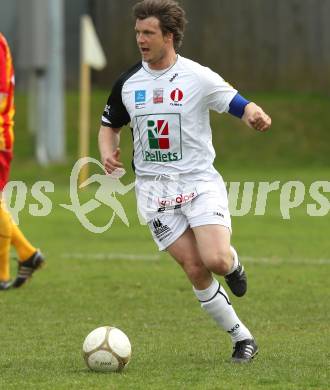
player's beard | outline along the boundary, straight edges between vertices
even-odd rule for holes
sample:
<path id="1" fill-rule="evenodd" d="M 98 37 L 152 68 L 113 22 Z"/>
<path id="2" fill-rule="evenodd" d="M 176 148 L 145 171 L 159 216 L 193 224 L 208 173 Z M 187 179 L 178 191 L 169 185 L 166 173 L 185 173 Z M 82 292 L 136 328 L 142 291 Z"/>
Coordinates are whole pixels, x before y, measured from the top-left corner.
<path id="1" fill-rule="evenodd" d="M 166 57 L 166 53 L 164 49 L 160 49 L 159 51 L 154 53 L 154 54 L 150 51 L 146 54 L 151 54 L 150 56 L 146 57 L 143 56 L 143 60 L 149 64 L 150 65 L 156 64 L 160 62 Z"/>

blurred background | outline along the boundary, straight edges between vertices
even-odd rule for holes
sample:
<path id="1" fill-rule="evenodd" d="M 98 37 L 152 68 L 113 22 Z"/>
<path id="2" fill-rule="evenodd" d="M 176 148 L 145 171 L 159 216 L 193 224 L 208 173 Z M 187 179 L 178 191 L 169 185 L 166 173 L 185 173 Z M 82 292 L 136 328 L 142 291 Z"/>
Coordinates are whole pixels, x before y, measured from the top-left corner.
<path id="1" fill-rule="evenodd" d="M 330 92 L 330 26 L 329 22 L 330 4 L 329 0 L 206 0 L 202 2 L 187 0 L 182 0 L 189 21 L 182 50 L 182 54 L 209 66 L 236 83 L 242 88 L 255 91 L 276 90 L 321 91 Z M 28 60 L 21 57 L 23 52 L 27 56 L 27 48 L 20 43 L 26 39 L 26 30 L 35 28 L 32 23 L 40 23 L 40 31 L 44 31 L 44 36 L 39 38 L 45 39 L 49 28 L 47 9 L 47 3 L 62 3 L 63 53 L 65 60 L 65 79 L 67 87 L 78 88 L 79 56 L 79 19 L 82 14 L 90 14 L 93 20 L 99 37 L 109 62 L 107 68 L 94 76 L 94 85 L 104 89 L 125 69 L 140 58 L 136 48 L 131 9 L 136 0 L 15 0 L 9 1 L 1 0 L 0 27 L 11 45 L 16 65 L 18 87 L 22 87 L 27 77 L 20 72 Z M 32 16 L 32 6 L 39 8 L 39 14 Z M 34 42 L 29 42 L 29 49 L 33 50 Z"/>
<path id="2" fill-rule="evenodd" d="M 330 161 L 330 137 L 328 120 L 330 79 L 330 0 L 207 0 L 203 1 L 181 0 L 189 19 L 181 54 L 212 68 L 249 98 L 253 99 L 267 110 L 273 118 L 273 130 L 268 134 L 262 137 L 245 129 L 235 120 L 217 116 L 212 117 L 214 129 L 221 128 L 213 137 L 218 151 L 217 164 L 257 165 L 261 161 L 267 165 L 328 165 Z M 8 39 L 13 55 L 16 73 L 17 92 L 16 139 L 20 144 L 18 158 L 36 159 L 44 166 L 54 163 L 69 163 L 78 157 L 80 57 L 80 19 L 82 15 L 90 15 L 107 60 L 107 66 L 99 71 L 91 71 L 92 81 L 90 139 L 90 154 L 97 157 L 96 134 L 99 127 L 99 119 L 114 80 L 140 58 L 135 42 L 134 25 L 131 9 L 135 0 L 0 0 L 0 29 Z M 39 145 L 45 141 L 51 144 L 45 151 Z M 44 138 L 42 131 L 52 135 Z M 52 79 L 47 81 L 48 74 L 53 74 Z M 132 147 L 127 139 L 127 150 Z M 41 113 L 48 117 L 40 120 Z"/>

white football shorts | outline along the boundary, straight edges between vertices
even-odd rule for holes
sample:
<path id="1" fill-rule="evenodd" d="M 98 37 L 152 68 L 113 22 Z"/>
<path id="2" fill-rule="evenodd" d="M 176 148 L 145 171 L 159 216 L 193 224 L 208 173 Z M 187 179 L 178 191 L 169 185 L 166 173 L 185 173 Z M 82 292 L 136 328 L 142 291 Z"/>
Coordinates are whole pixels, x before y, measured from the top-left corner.
<path id="1" fill-rule="evenodd" d="M 187 181 L 145 180 L 137 179 L 135 186 L 139 211 L 142 216 L 147 222 L 153 237 L 160 251 L 164 250 L 173 243 L 185 232 L 188 227 L 194 228 L 194 227 L 213 224 L 228 227 L 231 232 L 231 221 L 228 204 L 228 197 L 225 185 L 220 175 L 211 181 L 201 181 L 191 182 Z"/>

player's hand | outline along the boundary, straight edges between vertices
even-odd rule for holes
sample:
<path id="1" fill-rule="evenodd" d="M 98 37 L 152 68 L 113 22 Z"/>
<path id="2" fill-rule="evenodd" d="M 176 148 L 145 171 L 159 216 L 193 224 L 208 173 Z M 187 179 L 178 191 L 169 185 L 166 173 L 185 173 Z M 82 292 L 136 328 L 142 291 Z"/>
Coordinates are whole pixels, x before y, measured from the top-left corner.
<path id="1" fill-rule="evenodd" d="M 103 162 L 105 169 L 109 174 L 113 173 L 116 169 L 121 168 L 123 168 L 123 164 L 120 160 L 120 148 L 117 148 L 111 155 L 105 158 L 104 158 Z"/>
<path id="2" fill-rule="evenodd" d="M 259 131 L 267 131 L 270 127 L 272 122 L 270 116 L 269 116 L 263 111 L 261 107 L 257 106 L 255 103 L 251 102 L 251 103 L 247 104 L 242 119 L 248 126 L 255 129 Z"/>

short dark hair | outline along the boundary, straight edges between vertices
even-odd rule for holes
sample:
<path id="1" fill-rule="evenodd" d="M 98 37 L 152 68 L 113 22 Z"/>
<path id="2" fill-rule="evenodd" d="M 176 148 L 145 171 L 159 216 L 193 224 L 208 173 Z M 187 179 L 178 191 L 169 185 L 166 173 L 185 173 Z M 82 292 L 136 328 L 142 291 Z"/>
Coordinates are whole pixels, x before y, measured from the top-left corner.
<path id="1" fill-rule="evenodd" d="M 187 22 L 183 8 L 174 0 L 144 0 L 137 3 L 133 8 L 133 14 L 136 19 L 145 19 L 149 17 L 156 17 L 159 21 L 163 35 L 169 33 L 173 33 L 173 43 L 176 51 L 179 49 L 182 43 L 184 35 L 185 26 Z"/>

